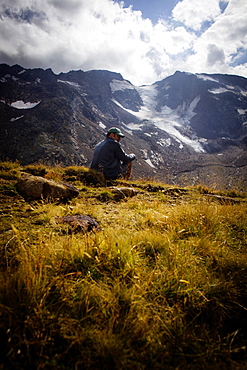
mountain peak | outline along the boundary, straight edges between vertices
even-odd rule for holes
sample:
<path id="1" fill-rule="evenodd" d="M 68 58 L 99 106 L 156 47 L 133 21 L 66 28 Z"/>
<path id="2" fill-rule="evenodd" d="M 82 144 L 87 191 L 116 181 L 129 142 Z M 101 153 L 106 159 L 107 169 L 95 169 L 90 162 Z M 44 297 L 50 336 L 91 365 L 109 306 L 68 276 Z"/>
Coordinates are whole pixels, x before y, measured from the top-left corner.
<path id="1" fill-rule="evenodd" d="M 26 69 L 16 65 L 11 67 L 5 64 L 0 64 L 0 143 L 2 159 L 18 160 L 24 164 L 44 161 L 48 164 L 60 163 L 64 165 L 89 165 L 92 157 L 93 149 L 97 142 L 103 139 L 108 128 L 118 126 L 124 131 L 126 136 L 122 144 L 125 150 L 136 154 L 135 176 L 154 176 L 160 178 L 171 177 L 170 181 L 179 182 L 185 172 L 190 179 L 206 180 L 206 173 L 219 166 L 233 173 L 243 173 L 246 168 L 246 155 L 247 89 L 247 79 L 237 76 L 214 74 L 194 74 L 177 71 L 172 75 L 152 85 L 136 87 L 123 78 L 121 74 L 105 70 L 77 71 L 72 70 L 67 73 L 54 74 L 50 68 L 45 70 L 40 68 Z M 241 157 L 241 168 L 236 165 Z M 228 178 L 222 169 L 224 180 Z"/>

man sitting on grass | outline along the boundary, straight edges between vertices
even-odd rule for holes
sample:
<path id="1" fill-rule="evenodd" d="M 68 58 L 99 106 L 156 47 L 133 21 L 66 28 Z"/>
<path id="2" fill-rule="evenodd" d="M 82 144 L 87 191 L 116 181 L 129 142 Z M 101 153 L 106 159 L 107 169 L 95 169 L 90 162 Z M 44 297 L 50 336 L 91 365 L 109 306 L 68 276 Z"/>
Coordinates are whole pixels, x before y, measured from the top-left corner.
<path id="1" fill-rule="evenodd" d="M 127 155 L 122 148 L 120 144 L 120 140 L 124 135 L 119 128 L 113 127 L 108 130 L 108 131 L 105 139 L 96 145 L 94 149 L 94 153 L 92 162 L 90 168 L 98 171 L 103 173 L 106 180 L 115 180 L 122 177 L 126 178 L 125 175 L 129 173 L 128 177 L 130 177 L 131 167 L 132 162 L 135 158 L 134 154 Z"/>

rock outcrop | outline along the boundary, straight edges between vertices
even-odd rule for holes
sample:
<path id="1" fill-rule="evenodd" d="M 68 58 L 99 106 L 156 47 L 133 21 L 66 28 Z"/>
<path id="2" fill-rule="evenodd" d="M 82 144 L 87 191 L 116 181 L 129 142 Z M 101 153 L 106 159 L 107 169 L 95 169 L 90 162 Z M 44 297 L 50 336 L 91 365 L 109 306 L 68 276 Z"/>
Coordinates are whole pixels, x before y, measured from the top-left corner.
<path id="1" fill-rule="evenodd" d="M 17 185 L 16 183 L 16 188 L 18 192 L 25 200 L 44 199 L 59 199 L 68 200 L 78 196 L 79 190 L 70 184 L 60 183 L 37 176 L 27 174 L 23 174 L 18 180 Z"/>
<path id="2" fill-rule="evenodd" d="M 94 219 L 89 216 L 85 215 L 78 214 L 76 215 L 70 215 L 63 217 L 56 217 L 56 223 L 61 224 L 65 224 L 69 225 L 69 228 L 70 232 L 74 232 L 74 233 L 78 232 L 85 233 L 94 230 L 98 230 L 99 228 L 99 223 Z"/>
<path id="3" fill-rule="evenodd" d="M 114 199 L 117 200 L 123 199 L 125 198 L 132 197 L 138 194 L 138 192 L 137 190 L 130 187 L 111 187 L 110 189 L 113 194 Z"/>

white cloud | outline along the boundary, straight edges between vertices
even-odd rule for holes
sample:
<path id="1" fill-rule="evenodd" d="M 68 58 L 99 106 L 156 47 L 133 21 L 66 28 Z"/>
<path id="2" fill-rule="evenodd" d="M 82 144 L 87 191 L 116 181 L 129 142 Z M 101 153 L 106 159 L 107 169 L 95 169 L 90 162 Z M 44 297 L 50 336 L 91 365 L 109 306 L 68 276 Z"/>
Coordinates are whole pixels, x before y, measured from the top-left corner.
<path id="1" fill-rule="evenodd" d="M 0 63 L 19 64 L 27 68 L 52 68 L 55 73 L 66 72 L 72 69 L 105 69 L 121 73 L 123 77 L 135 84 L 151 83 L 162 79 L 178 70 L 193 72 L 216 73 L 233 73 L 247 76 L 247 66 L 244 58 L 247 47 L 246 42 L 247 26 L 246 22 L 247 8 L 247 0 L 233 0 L 225 1 L 226 9 L 222 12 L 222 0 L 206 0 L 182 0 L 174 8 L 170 21 L 160 20 L 157 24 L 153 25 L 150 19 L 143 19 L 141 11 L 135 11 L 130 7 L 126 9 L 123 4 L 109 0 L 22 0 L 2 0 L 0 6 Z M 242 64 L 237 65 L 240 59 Z M 205 22 L 209 22 L 205 28 Z"/>
<path id="2" fill-rule="evenodd" d="M 152 44 L 156 44 L 163 48 L 166 53 L 170 55 L 175 55 L 180 53 L 192 47 L 193 43 L 196 39 L 195 35 L 187 31 L 184 27 L 180 26 L 174 28 L 168 27 L 164 22 L 160 21 L 153 27 L 153 33 Z"/>
<path id="3" fill-rule="evenodd" d="M 207 60 L 206 62 L 208 66 L 213 66 L 217 63 L 223 64 L 225 61 L 225 55 L 223 49 L 221 49 L 214 44 L 209 44 L 208 47 Z"/>
<path id="4" fill-rule="evenodd" d="M 230 0 L 228 6 L 224 13 L 217 17 L 213 25 L 199 37 L 196 40 L 193 47 L 194 54 L 188 57 L 187 61 L 188 65 L 193 64 L 195 70 L 210 73 L 226 73 L 243 75 L 247 77 L 247 60 L 241 65 L 234 65 L 234 61 L 240 54 L 244 54 L 244 50 L 247 51 L 247 26 L 246 22 L 247 8 L 247 2 L 244 0 Z"/>
<path id="5" fill-rule="evenodd" d="M 205 21 L 213 21 L 220 13 L 219 0 L 183 0 L 178 3 L 174 8 L 172 12 L 174 20 L 183 23 L 187 27 L 191 28 L 195 30 L 199 30 Z"/>

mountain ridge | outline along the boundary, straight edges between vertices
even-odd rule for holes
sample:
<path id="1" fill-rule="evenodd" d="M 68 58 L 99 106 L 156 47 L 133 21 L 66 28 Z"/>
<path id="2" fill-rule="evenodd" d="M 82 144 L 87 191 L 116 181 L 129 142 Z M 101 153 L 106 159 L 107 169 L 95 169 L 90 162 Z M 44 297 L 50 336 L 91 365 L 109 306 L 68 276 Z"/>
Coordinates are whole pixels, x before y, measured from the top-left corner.
<path id="1" fill-rule="evenodd" d="M 112 126 L 118 126 L 124 131 L 126 138 L 122 142 L 125 151 L 136 153 L 137 159 L 134 165 L 134 177 L 152 177 L 175 183 L 210 183 L 214 181 L 220 185 L 227 186 L 231 183 L 246 182 L 247 102 L 247 79 L 241 76 L 214 74 L 194 74 L 177 71 L 173 75 L 149 85 L 136 87 L 131 82 L 124 79 L 119 73 L 104 70 L 80 71 L 72 71 L 55 75 L 51 69 L 26 69 L 18 65 L 11 66 L 0 64 L 0 131 L 1 159 L 19 160 L 23 165 L 42 161 L 47 164 L 78 165 L 90 166 L 93 150 L 97 142 L 103 139 L 107 129 Z"/>

